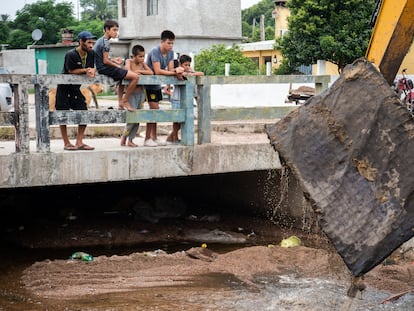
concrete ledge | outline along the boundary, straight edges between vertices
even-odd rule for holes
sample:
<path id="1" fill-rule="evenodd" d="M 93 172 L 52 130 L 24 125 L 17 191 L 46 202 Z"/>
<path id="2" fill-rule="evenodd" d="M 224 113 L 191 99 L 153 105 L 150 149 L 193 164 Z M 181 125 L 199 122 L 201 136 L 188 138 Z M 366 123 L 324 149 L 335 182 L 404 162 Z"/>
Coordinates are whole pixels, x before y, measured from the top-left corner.
<path id="1" fill-rule="evenodd" d="M 152 148 L 136 148 L 87 151 L 74 151 L 41 153 L 19 154 L 14 153 L 7 155 L 0 156 L 0 188 L 44 186 L 135 180 L 157 178 L 248 171 L 274 169 L 280 169 L 281 167 L 278 155 L 270 144 L 266 143 L 248 144 L 213 144 L 197 145 L 193 147 L 181 146 L 171 146 Z"/>

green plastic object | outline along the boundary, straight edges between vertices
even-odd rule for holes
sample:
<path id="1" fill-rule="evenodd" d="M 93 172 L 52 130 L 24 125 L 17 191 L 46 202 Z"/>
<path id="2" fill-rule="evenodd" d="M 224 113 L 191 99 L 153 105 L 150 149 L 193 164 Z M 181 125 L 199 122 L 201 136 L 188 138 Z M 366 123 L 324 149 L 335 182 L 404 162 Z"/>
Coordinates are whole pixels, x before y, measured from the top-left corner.
<path id="1" fill-rule="evenodd" d="M 84 261 L 88 262 L 93 261 L 93 256 L 84 252 L 74 252 L 70 257 L 70 259 L 81 259 L 79 260 Z"/>

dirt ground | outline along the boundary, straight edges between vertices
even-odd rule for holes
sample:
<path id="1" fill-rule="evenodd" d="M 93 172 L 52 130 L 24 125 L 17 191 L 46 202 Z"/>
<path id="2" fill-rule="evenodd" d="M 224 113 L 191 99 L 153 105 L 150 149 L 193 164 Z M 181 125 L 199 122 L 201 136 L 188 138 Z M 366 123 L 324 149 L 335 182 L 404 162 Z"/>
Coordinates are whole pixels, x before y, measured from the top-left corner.
<path id="1" fill-rule="evenodd" d="M 77 297 L 85 295 L 96 295 L 128 290 L 144 287 L 153 287 L 177 285 L 181 286 L 190 282 L 198 276 L 211 273 L 220 273 L 233 275 L 247 285 L 254 288 L 253 278 L 258 275 L 265 274 L 287 274 L 292 273 L 299 274 L 303 277 L 333 279 L 338 281 L 345 282 L 351 279 L 340 257 L 335 252 L 299 246 L 291 248 L 260 246 L 252 246 L 216 255 L 210 260 L 193 258 L 184 251 L 168 254 L 164 252 L 141 252 L 123 256 L 98 256 L 91 262 L 82 262 L 74 260 L 47 260 L 35 263 L 24 271 L 22 279 L 25 288 L 37 296 L 43 297 L 64 299 Z M 364 277 L 364 285 L 396 294 L 414 289 L 414 281 L 412 277 L 414 270 L 414 262 L 401 261 L 396 265 L 379 265 Z"/>

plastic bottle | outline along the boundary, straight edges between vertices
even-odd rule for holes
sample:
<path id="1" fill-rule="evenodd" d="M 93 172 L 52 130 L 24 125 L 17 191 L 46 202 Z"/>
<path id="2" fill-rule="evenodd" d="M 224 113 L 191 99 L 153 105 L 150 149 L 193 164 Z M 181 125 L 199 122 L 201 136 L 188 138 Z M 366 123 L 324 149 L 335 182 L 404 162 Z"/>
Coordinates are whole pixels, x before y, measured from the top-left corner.
<path id="1" fill-rule="evenodd" d="M 74 252 L 70 257 L 70 259 L 79 259 L 83 261 L 87 261 L 88 262 L 93 261 L 93 256 L 84 252 Z"/>

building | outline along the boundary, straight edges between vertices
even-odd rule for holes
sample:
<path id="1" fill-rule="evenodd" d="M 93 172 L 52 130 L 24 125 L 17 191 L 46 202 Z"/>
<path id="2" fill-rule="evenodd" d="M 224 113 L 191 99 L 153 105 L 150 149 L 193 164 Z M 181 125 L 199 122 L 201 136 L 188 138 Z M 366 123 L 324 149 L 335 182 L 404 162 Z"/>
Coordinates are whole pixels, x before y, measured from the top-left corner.
<path id="1" fill-rule="evenodd" d="M 274 69 L 278 68 L 282 59 L 280 51 L 274 49 L 275 44 L 275 40 L 267 40 L 265 41 L 254 42 L 248 43 L 240 44 L 240 47 L 243 52 L 243 55 L 250 58 L 258 64 L 259 70 L 264 71 L 266 63 L 270 62 L 273 70 Z M 275 1 L 275 8 L 273 12 L 272 11 L 272 16 L 275 20 L 275 39 L 282 37 L 288 30 L 288 22 L 287 20 L 290 15 L 290 10 L 286 6 L 286 0 L 279 1 Z"/>
<path id="2" fill-rule="evenodd" d="M 183 0 L 118 0 L 118 19 L 120 30 L 118 42 L 114 42 L 114 47 L 118 52 L 122 49 L 124 53 L 135 44 L 142 44 L 147 51 L 159 43 L 161 32 L 166 29 L 173 31 L 176 36 L 174 51 L 183 54 L 195 55 L 203 49 L 208 49 L 214 44 L 232 45 L 241 43 L 242 39 L 241 28 L 241 5 L 240 0 L 213 0 L 205 1 Z"/>
<path id="3" fill-rule="evenodd" d="M 263 41 L 240 44 L 240 46 L 244 56 L 249 57 L 257 63 L 260 70 L 263 71 L 269 61 L 272 65 L 272 69 L 278 68 L 282 59 L 280 51 L 274 49 L 275 40 Z M 288 18 L 290 15 L 290 11 L 286 6 L 286 0 L 275 0 L 275 8 L 271 15 L 275 18 L 275 39 L 282 37 L 288 30 Z M 318 60 L 317 63 L 310 66 L 305 66 L 299 70 L 307 74 L 312 74 L 319 75 L 325 74 L 333 76 L 339 75 L 338 66 L 332 63 L 322 60 Z M 409 75 L 414 75 L 414 49 L 410 48 L 401 65 L 398 74 L 401 74 L 402 69 L 406 68 Z"/>

